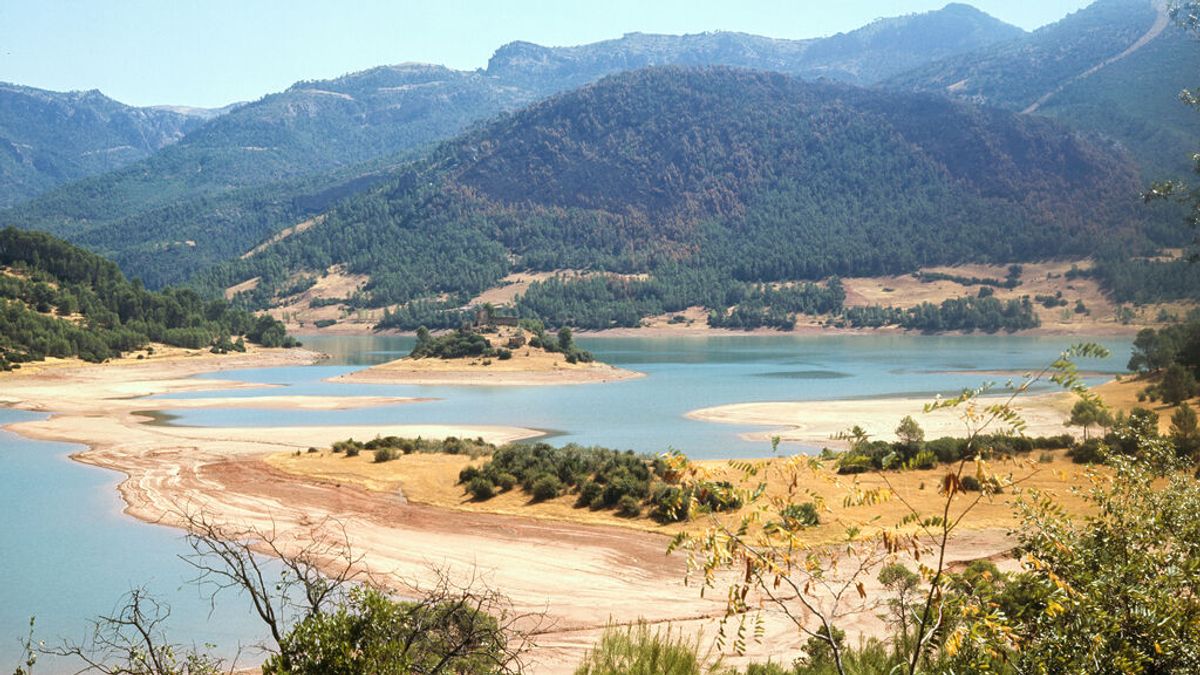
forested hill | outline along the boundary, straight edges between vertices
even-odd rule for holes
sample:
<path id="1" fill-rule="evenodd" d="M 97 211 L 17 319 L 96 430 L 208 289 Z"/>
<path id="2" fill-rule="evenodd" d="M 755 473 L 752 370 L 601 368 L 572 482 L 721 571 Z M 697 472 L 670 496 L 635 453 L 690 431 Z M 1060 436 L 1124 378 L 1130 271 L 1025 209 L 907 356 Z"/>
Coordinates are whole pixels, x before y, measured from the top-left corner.
<path id="1" fill-rule="evenodd" d="M 1200 117 L 1177 99 L 1179 91 L 1195 86 L 1194 75 L 1200 71 L 1200 50 L 1194 38 L 1168 20 L 1165 3 L 1158 0 L 1102 0 L 1022 38 L 934 61 L 892 78 L 884 84 L 906 90 L 939 92 L 974 102 L 1053 117 L 1078 128 L 1099 131 L 1122 142 L 1142 165 L 1146 178 L 1157 179 L 1186 172 L 1189 168 L 1186 150 L 1200 134 Z"/>
<path id="2" fill-rule="evenodd" d="M 485 70 L 469 72 L 418 64 L 382 67 L 330 80 L 303 82 L 234 110 L 188 135 L 183 141 L 123 169 L 61 187 L 0 216 L 0 223 L 49 231 L 104 254 L 153 287 L 184 281 L 197 270 L 236 256 L 277 231 L 307 219 L 327 202 L 326 195 L 369 186 L 377 172 L 396 165 L 409 153 L 454 136 L 475 123 L 613 73 L 651 65 L 734 65 L 870 82 L 926 61 L 1011 39 L 1022 31 L 964 6 L 954 5 L 935 12 L 878 21 L 857 31 L 815 40 L 777 40 L 730 33 L 677 36 L 630 35 L 617 40 L 570 48 L 547 48 L 520 42 L 500 49 Z"/>
<path id="3" fill-rule="evenodd" d="M 406 303 L 447 294 L 455 301 L 488 287 L 513 268 L 544 270 L 567 268 L 650 274 L 660 296 L 671 295 L 672 302 L 725 308 L 728 284 L 908 272 L 922 265 L 980 260 L 1007 261 L 1089 253 L 1100 243 L 1137 238 L 1137 170 L 1117 148 L 1097 145 L 1045 119 L 974 107 L 927 94 L 881 94 L 849 86 L 741 70 L 660 68 L 621 74 L 539 104 L 446 144 L 387 186 L 351 199 L 329 212 L 322 223 L 221 270 L 209 282 L 220 287 L 262 276 L 255 296 L 260 303 L 300 273 L 318 274 L 335 263 L 371 277 L 362 305 Z M 606 293 L 602 279 L 558 289 L 562 304 L 575 292 Z"/>
<path id="4" fill-rule="evenodd" d="M 205 301 L 192 290 L 147 291 L 138 283 L 129 282 L 114 263 L 46 234 L 8 228 L 0 230 L 0 370 L 9 370 L 23 363 L 53 357 L 76 356 L 95 363 L 149 346 L 150 341 L 195 349 L 206 348 L 219 352 L 244 349 L 246 341 L 274 347 L 295 345 L 280 323 L 269 317 L 257 317 L 222 300 Z"/>
<path id="5" fill-rule="evenodd" d="M 202 110 L 190 115 L 166 109 L 130 107 L 109 98 L 97 91 L 77 92 L 55 92 L 0 82 L 0 208 L 4 208 L 63 183 L 112 170 L 150 155 L 161 148 L 177 141 L 205 121 Z"/>

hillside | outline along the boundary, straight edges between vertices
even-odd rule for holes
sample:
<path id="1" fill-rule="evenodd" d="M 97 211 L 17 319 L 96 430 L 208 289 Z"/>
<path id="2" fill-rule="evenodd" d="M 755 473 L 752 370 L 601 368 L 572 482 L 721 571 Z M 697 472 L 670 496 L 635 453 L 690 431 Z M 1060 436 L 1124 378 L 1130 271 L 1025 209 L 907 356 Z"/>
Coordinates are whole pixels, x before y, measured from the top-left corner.
<path id="1" fill-rule="evenodd" d="M 1194 85 L 1193 75 L 1200 70 L 1200 52 L 1194 40 L 1168 21 L 1164 3 L 1153 0 L 1100 0 L 1090 6 L 1022 38 L 932 62 L 888 80 L 886 85 L 906 90 L 939 92 L 973 102 L 1053 117 L 1078 128 L 1096 130 L 1122 142 L 1140 163 L 1149 179 L 1187 171 L 1187 148 L 1200 133 L 1200 119 L 1178 101 L 1178 91 Z"/>
<path id="2" fill-rule="evenodd" d="M 48 235 L 7 228 L 0 231 L 0 370 L 19 368 L 20 364 L 52 357 L 76 357 L 96 363 L 150 347 L 152 343 L 220 352 L 245 350 L 245 341 L 271 347 L 295 344 L 277 321 L 232 307 L 224 301 L 206 301 L 190 290 L 172 289 L 162 293 L 148 292 L 139 283 L 127 281 L 114 263 Z"/>
<path id="3" fill-rule="evenodd" d="M 1101 242 L 1136 241 L 1138 180 L 1132 163 L 1115 148 L 1097 145 L 1045 119 L 974 107 L 930 95 L 888 95 L 848 86 L 738 70 L 661 68 L 622 74 L 542 103 L 445 144 L 389 184 L 338 205 L 318 224 L 225 267 L 207 279 L 216 288 L 258 279 L 245 298 L 262 306 L 307 288 L 333 266 L 368 280 L 343 302 L 350 307 L 392 307 L 391 325 L 436 324 L 437 309 L 459 306 L 513 270 L 589 269 L 642 277 L 593 275 L 532 285 L 517 306 L 553 325 L 636 325 L 638 318 L 697 305 L 722 312 L 735 305 L 769 325 L 789 314 L 822 312 L 843 302 L 837 283 L 759 287 L 754 284 L 910 272 L 920 266 L 971 261 L 1015 261 L 1089 253 Z"/>
<path id="4" fill-rule="evenodd" d="M 1022 31 L 958 4 L 935 12 L 878 21 L 860 30 L 816 40 L 777 40 L 733 33 L 674 36 L 631 34 L 619 39 L 579 47 L 551 48 L 518 42 L 500 48 L 484 70 L 468 72 L 421 64 L 382 67 L 325 81 L 303 82 L 234 110 L 189 134 L 182 142 L 121 170 L 62 187 L 16 209 L 0 213 L 0 222 L 50 231 L 115 259 L 126 271 L 154 287 L 181 282 L 217 261 L 231 259 L 275 233 L 324 209 L 327 194 L 358 190 L 373 184 L 372 176 L 480 121 L 614 73 L 654 65 L 731 65 L 869 83 L 925 62 L 1012 38 Z"/>
<path id="5" fill-rule="evenodd" d="M 109 171 L 147 157 L 202 125 L 209 111 L 181 111 L 159 108 L 140 108 L 124 105 L 96 91 L 78 92 L 55 92 L 0 82 L 0 208 L 8 207 L 61 184 Z"/>

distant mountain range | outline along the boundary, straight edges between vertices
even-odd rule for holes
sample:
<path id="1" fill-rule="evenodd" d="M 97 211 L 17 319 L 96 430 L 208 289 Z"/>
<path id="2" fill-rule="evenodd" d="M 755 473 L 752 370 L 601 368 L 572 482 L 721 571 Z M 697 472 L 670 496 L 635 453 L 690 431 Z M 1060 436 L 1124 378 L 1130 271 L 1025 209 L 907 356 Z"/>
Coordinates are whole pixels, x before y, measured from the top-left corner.
<path id="1" fill-rule="evenodd" d="M 10 206 L 63 183 L 112 170 L 147 157 L 202 126 L 208 117 L 207 111 L 130 107 L 113 100 L 96 91 L 59 93 L 0 82 L 0 208 Z"/>
<path id="2" fill-rule="evenodd" d="M 1200 49 L 1176 28 L 1162 25 L 1161 9 L 1149 0 L 1101 0 L 1057 23 L 1029 34 L 960 3 L 930 13 L 880 20 L 855 31 L 815 40 L 779 40 L 734 33 L 669 36 L 636 34 L 581 47 L 550 48 L 519 42 L 499 48 L 485 69 L 469 72 L 418 64 L 382 67 L 326 81 L 303 82 L 223 114 L 189 128 L 179 140 L 121 168 L 66 184 L 0 213 L 0 223 L 47 230 L 112 257 L 131 275 L 142 277 L 152 287 L 181 282 L 236 258 L 290 226 L 339 208 L 340 202 L 414 172 L 409 163 L 450 148 L 491 148 L 485 133 L 498 133 L 518 117 L 505 117 L 557 93 L 572 91 L 608 75 L 654 66 L 730 66 L 873 88 L 835 96 L 854 99 L 859 110 L 897 105 L 918 116 L 934 99 L 894 93 L 924 92 L 1035 117 L 1051 117 L 1092 138 L 1075 140 L 1091 167 L 1097 153 L 1108 155 L 1103 183 L 1122 192 L 1100 199 L 1108 210 L 1115 199 L 1133 200 L 1141 180 L 1183 170 L 1189 145 L 1200 133 L 1200 123 L 1174 95 L 1200 67 Z M 955 194 L 991 197 L 981 176 L 966 184 L 943 184 L 946 176 L 963 181 L 953 157 L 939 157 L 922 166 L 941 166 L 930 179 Z M 601 211 L 646 197 L 616 180 Z M 1035 152 L 1031 155 L 1052 163 L 1043 175 L 1051 186 L 1062 180 L 1063 158 Z M 1016 182 L 1045 199 L 1038 209 L 1062 208 L 1027 173 Z M 977 151 L 1020 157 L 1010 140 L 995 135 L 998 146 Z M 547 189 L 557 175 L 526 176 L 525 190 Z M 688 200 L 689 218 L 705 220 L 702 210 L 724 202 Z M 290 260 L 281 263 L 276 275 L 321 272 Z M 637 101 L 605 108 L 619 122 Z M 594 112 L 575 107 L 578 126 L 594 122 Z M 437 144 L 465 132 L 474 145 Z M 311 229 L 313 238 L 338 220 L 330 216 Z M 878 226 L 898 237 L 904 226 L 880 222 Z M 844 269 L 833 252 L 822 269 Z M 1032 223 L 1027 203 L 1012 217 Z M 1033 127 L 1052 135 L 1065 133 L 1062 126 Z M 999 113 L 982 110 L 959 116 L 988 118 Z M 695 251 L 696 242 L 671 239 L 684 250 Z M 888 128 L 896 128 L 901 112 L 886 115 Z M 943 133 L 967 142 L 958 125 Z M 687 111 L 663 108 L 663 113 L 691 119 Z M 534 265 L 539 258 L 526 250 L 519 259 Z M 667 70 L 671 77 L 692 77 L 689 70 Z M 1063 228 L 1079 214 L 1056 216 Z M 817 172 L 814 180 L 845 186 Z M 1070 199 L 1071 207 L 1088 210 L 1082 199 Z M 727 214 L 713 210 L 706 219 L 715 222 Z M 648 184 L 638 190 L 669 190 Z M 741 97 L 732 84 L 725 94 Z M 654 226 L 674 227 L 672 219 Z M 1083 241 L 1069 237 L 1068 248 Z M 1108 217 L 1096 221 L 1118 226 Z"/>

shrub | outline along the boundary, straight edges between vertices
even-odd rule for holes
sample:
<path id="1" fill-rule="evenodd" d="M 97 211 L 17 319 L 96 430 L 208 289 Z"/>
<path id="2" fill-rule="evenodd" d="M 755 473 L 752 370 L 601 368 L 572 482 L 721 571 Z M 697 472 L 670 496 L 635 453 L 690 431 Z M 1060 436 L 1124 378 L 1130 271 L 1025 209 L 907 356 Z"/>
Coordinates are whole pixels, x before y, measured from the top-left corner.
<path id="1" fill-rule="evenodd" d="M 374 463 L 383 463 L 397 459 L 400 455 L 399 451 L 395 448 L 389 447 L 385 447 L 374 450 Z"/>
<path id="2" fill-rule="evenodd" d="M 844 475 L 862 473 L 871 469 L 871 465 L 870 458 L 865 455 L 853 453 L 847 453 L 839 457 L 838 462 L 837 473 Z"/>
<path id="3" fill-rule="evenodd" d="M 631 495 L 624 495 L 619 500 L 617 506 L 617 514 L 622 517 L 631 518 L 635 518 L 640 516 L 642 512 L 641 502 L 636 498 Z"/>
<path id="4" fill-rule="evenodd" d="M 820 525 L 820 518 L 818 510 L 813 502 L 797 503 L 790 504 L 780 512 L 781 520 L 781 526 L 789 530 L 796 530 Z"/>
<path id="5" fill-rule="evenodd" d="M 592 508 L 603 508 L 603 497 L 604 487 L 600 484 L 592 480 L 586 480 L 580 487 L 577 505 L 581 507 L 586 506 L 592 507 L 594 502 L 597 505 Z"/>
<path id="6" fill-rule="evenodd" d="M 1054 454 L 1050 452 L 1042 452 L 1037 459 L 1041 463 L 1049 463 L 1053 462 L 1054 458 Z"/>
<path id="7" fill-rule="evenodd" d="M 702 663 L 706 658 L 700 654 L 698 643 L 671 636 L 670 632 L 652 632 L 644 623 L 637 626 L 625 628 L 611 627 L 605 630 L 599 642 L 589 651 L 575 671 L 575 675 L 699 675 L 713 670 L 703 668 Z"/>
<path id="8" fill-rule="evenodd" d="M 543 501 L 556 498 L 561 494 L 563 488 L 563 484 L 557 477 L 547 474 L 536 479 L 532 485 L 530 492 L 535 501 Z"/>
<path id="9" fill-rule="evenodd" d="M 467 484 L 477 477 L 481 475 L 480 469 L 475 466 L 465 466 L 459 473 L 458 480 L 459 484 Z"/>
<path id="10" fill-rule="evenodd" d="M 513 489 L 518 482 L 516 476 L 510 473 L 503 472 L 496 475 L 495 480 L 495 484 L 503 491 L 509 491 Z"/>
<path id="11" fill-rule="evenodd" d="M 1090 464 L 1103 463 L 1105 449 L 1103 441 L 1097 438 L 1092 438 L 1072 448 L 1068 453 L 1073 462 Z"/>
<path id="12" fill-rule="evenodd" d="M 506 348 L 500 348 L 497 353 L 497 358 L 502 361 L 509 360 L 511 359 L 513 355 L 512 351 Z"/>
<path id="13" fill-rule="evenodd" d="M 489 480 L 481 476 L 476 476 L 470 480 L 467 486 L 467 490 L 476 501 L 483 501 L 492 498 L 495 494 L 495 485 Z"/>
<path id="14" fill-rule="evenodd" d="M 982 490 L 982 486 L 979 480 L 975 476 L 967 475 L 962 478 L 961 483 L 963 490 L 973 492 L 978 492 Z"/>

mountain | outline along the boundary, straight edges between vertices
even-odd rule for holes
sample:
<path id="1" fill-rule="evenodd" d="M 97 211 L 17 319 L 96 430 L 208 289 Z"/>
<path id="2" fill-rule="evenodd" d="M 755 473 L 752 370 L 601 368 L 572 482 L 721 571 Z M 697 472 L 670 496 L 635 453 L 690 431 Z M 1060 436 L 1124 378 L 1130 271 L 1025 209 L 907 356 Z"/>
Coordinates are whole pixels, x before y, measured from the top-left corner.
<path id="1" fill-rule="evenodd" d="M 206 111 L 181 111 L 159 108 L 140 108 L 124 105 L 96 91 L 60 93 L 0 82 L 0 208 L 7 207 L 66 182 L 112 170 L 144 158 L 173 143 L 200 126 L 211 115 Z"/>
<path id="2" fill-rule="evenodd" d="M 824 77 L 867 86 L 924 63 L 1024 36 L 1024 30 L 996 19 L 968 5 L 951 4 L 938 11 L 879 20 L 851 32 L 809 40 L 784 40 L 731 32 L 716 32 L 681 36 L 632 33 L 617 39 L 575 47 L 545 47 L 526 42 L 514 42 L 500 48 L 488 62 L 487 75 L 549 94 L 580 86 L 608 74 L 662 65 L 698 66 L 722 65 L 777 72 L 811 78 Z"/>
<path id="3" fill-rule="evenodd" d="M 249 282 L 252 300 L 263 305 L 311 284 L 330 269 L 365 277 L 350 306 L 455 307 L 513 270 L 588 269 L 601 275 L 539 288 L 541 309 L 526 295 L 525 309 L 544 318 L 593 326 L 597 306 L 635 297 L 646 302 L 610 321 L 625 324 L 655 310 L 701 305 L 722 310 L 755 289 L 748 284 L 909 272 L 920 266 L 971 261 L 1009 262 L 1093 252 L 1100 242 L 1137 241 L 1137 177 L 1133 164 L 1119 148 L 1090 141 L 1047 119 L 982 108 L 927 94 L 886 94 L 846 85 L 743 70 L 658 68 L 620 74 L 540 103 L 448 142 L 383 186 L 342 202 L 305 229 L 207 276 L 213 288 Z"/>
<path id="4" fill-rule="evenodd" d="M 224 114 L 151 157 L 113 172 L 54 190 L 18 208 L 0 214 L 0 222 L 49 231 L 104 253 L 152 286 L 181 282 L 212 263 L 234 257 L 279 231 L 313 216 L 312 204 L 324 205 L 325 196 L 363 188 L 414 154 L 475 124 L 608 74 L 649 65 L 736 65 L 867 83 L 927 60 L 1009 39 L 1022 32 L 961 4 L 935 12 L 879 21 L 857 31 L 817 40 L 789 41 L 726 33 L 680 36 L 633 35 L 584 47 L 548 48 L 518 42 L 499 49 L 484 71 L 468 72 L 417 64 L 378 68 L 326 81 L 302 82 Z"/>
<path id="5" fill-rule="evenodd" d="M 913 91 L 935 91 L 978 103 L 1053 117 L 1080 128 L 1099 131 L 1122 142 L 1137 159 L 1148 179 L 1184 173 L 1188 167 L 1188 149 L 1200 133 L 1200 117 L 1178 101 L 1178 92 L 1194 85 L 1194 74 L 1200 71 L 1200 45 L 1169 20 L 1165 3 L 1158 0 L 1101 0 L 1025 37 L 932 62 L 890 79 L 887 86 Z"/>
<path id="6" fill-rule="evenodd" d="M 88 361 L 99 362 L 150 346 L 150 341 L 195 349 L 244 350 L 245 340 L 268 346 L 292 346 L 294 342 L 278 322 L 268 317 L 259 317 L 220 300 L 208 301 L 190 290 L 172 289 L 162 293 L 146 291 L 140 284 L 128 281 L 114 263 L 46 234 L 7 228 L 0 230 L 0 370 L 19 368 L 22 363 L 53 357 L 78 357 Z"/>

